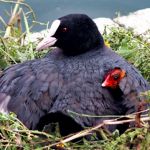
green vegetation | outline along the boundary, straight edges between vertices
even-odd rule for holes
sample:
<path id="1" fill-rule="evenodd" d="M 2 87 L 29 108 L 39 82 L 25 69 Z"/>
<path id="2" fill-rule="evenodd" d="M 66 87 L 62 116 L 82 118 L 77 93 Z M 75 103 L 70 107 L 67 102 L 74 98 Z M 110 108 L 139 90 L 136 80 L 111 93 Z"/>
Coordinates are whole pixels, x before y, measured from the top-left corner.
<path id="1" fill-rule="evenodd" d="M 91 138 L 94 140 L 90 141 L 86 140 L 86 138 L 83 139 L 83 143 L 70 143 L 72 136 L 67 138 L 61 137 L 59 133 L 49 134 L 42 132 L 29 130 L 18 120 L 14 114 L 6 115 L 0 113 L 0 149 L 12 150 L 21 149 L 34 149 L 38 150 L 58 148 L 56 149 L 81 149 L 90 150 L 94 149 L 115 150 L 141 149 L 145 150 L 150 148 L 150 130 L 147 124 L 145 123 L 143 128 L 134 128 L 130 129 L 120 136 L 119 132 L 117 130 L 112 134 L 105 130 L 100 128 L 96 128 L 103 140 L 95 140 L 95 133 Z M 32 59 L 42 57 L 43 55 L 42 53 L 38 53 L 34 51 L 35 47 L 35 43 L 30 43 L 26 45 L 23 45 L 22 42 L 24 40 L 26 33 L 31 34 L 30 31 L 32 27 L 35 23 L 35 16 L 33 11 L 29 6 L 22 2 L 21 4 L 19 0 L 16 6 L 15 4 L 14 15 L 10 16 L 9 24 L 10 26 L 6 26 L 4 19 L 0 18 L 0 21 L 3 22 L 4 26 L 6 30 L 4 31 L 0 30 L 0 69 L 2 70 L 8 66 L 21 62 Z M 116 28 L 112 28 L 110 34 L 104 33 L 104 38 L 117 53 L 121 55 L 127 60 L 138 68 L 146 79 L 150 82 L 150 44 L 145 41 L 140 37 L 134 36 L 133 32 L 120 27 Z M 74 138 L 79 137 L 83 135 L 87 135 L 92 129 L 88 129 L 76 135 Z M 24 6 L 28 8 L 28 12 L 24 12 L 23 9 L 20 12 L 20 6 Z M 24 24 L 26 31 L 24 32 L 21 31 L 21 27 L 20 20 Z M 28 23 L 29 18 L 34 21 L 30 24 Z M 23 15 L 22 20 L 17 16 Z M 146 93 L 148 94 L 150 100 L 150 93 Z M 4 0 L 0 0 L 1 1 L 8 2 Z M 58 142 L 61 141 L 61 143 Z"/>
<path id="2" fill-rule="evenodd" d="M 111 28 L 111 32 L 109 34 L 105 33 L 104 32 L 104 37 L 107 42 L 108 40 L 108 42 L 112 48 L 114 50 L 120 55 L 122 56 L 140 70 L 143 76 L 150 82 L 150 43 L 147 43 L 145 39 L 144 41 L 140 36 L 136 36 L 134 35 L 132 30 L 127 30 L 121 27 L 117 27 L 119 28 Z"/>
<path id="3" fill-rule="evenodd" d="M 49 134 L 46 133 L 33 130 L 29 130 L 18 120 L 14 114 L 7 115 L 3 114 L 0 114 L 0 149 L 14 150 L 23 148 L 28 150 L 29 149 L 43 150 L 56 148 L 61 150 L 66 149 L 87 149 L 91 150 L 96 149 L 102 150 L 100 149 L 109 150 L 122 150 L 135 149 L 139 147 L 145 150 L 147 150 L 150 146 L 150 140 L 149 142 L 150 134 L 150 129 L 146 127 L 142 128 L 134 128 L 127 130 L 124 134 L 120 135 L 119 134 L 118 130 L 117 130 L 111 134 L 103 129 L 97 129 L 97 131 L 101 134 L 99 134 L 102 138 L 102 140 L 94 140 L 95 138 L 95 134 L 91 137 L 92 141 L 89 141 L 83 138 L 81 144 L 81 141 L 74 143 L 76 142 L 69 142 L 74 135 L 67 138 L 62 137 L 61 138 L 59 133 Z M 89 131 L 92 129 L 88 129 L 83 131 L 76 136 L 76 138 L 88 130 Z"/>

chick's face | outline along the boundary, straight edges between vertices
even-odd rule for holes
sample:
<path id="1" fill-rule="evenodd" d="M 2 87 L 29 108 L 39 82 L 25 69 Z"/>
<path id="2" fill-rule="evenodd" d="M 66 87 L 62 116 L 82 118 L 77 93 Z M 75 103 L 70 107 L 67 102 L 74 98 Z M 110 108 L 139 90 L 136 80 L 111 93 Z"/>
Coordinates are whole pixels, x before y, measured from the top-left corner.
<path id="1" fill-rule="evenodd" d="M 104 80 L 102 84 L 102 87 L 109 87 L 113 89 L 117 88 L 118 87 L 121 80 L 125 77 L 126 73 L 125 71 L 119 68 L 116 68 L 108 72 L 104 78 Z"/>

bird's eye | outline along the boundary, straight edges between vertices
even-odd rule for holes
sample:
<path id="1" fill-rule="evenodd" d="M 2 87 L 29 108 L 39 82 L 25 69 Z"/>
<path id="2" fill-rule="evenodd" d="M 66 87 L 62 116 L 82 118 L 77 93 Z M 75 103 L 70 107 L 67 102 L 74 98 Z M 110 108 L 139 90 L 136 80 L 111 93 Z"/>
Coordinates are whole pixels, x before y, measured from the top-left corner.
<path id="1" fill-rule="evenodd" d="M 120 79 L 119 78 L 119 74 L 115 74 L 114 76 L 113 74 L 113 79 L 116 80 Z"/>
<path id="2" fill-rule="evenodd" d="M 62 32 L 67 32 L 68 29 L 65 27 L 63 29 L 62 27 Z"/>

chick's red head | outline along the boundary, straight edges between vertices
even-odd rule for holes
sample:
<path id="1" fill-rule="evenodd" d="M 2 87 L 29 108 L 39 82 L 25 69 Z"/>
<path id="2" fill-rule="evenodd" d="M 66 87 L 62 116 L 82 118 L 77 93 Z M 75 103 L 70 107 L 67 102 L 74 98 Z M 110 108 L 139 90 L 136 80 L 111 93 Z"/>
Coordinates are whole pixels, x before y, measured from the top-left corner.
<path id="1" fill-rule="evenodd" d="M 104 78 L 104 80 L 102 84 L 102 87 L 109 87 L 114 89 L 118 87 L 121 80 L 125 77 L 126 73 L 125 70 L 122 69 L 117 67 L 118 68 L 115 68 L 107 73 Z"/>

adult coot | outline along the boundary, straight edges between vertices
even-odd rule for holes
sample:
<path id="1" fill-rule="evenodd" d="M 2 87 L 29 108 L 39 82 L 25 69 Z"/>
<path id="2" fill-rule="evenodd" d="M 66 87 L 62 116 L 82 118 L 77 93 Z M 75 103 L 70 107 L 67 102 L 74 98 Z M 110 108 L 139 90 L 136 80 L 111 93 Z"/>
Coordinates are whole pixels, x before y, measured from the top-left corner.
<path id="1" fill-rule="evenodd" d="M 41 129 L 46 124 L 53 122 L 59 122 L 63 135 L 80 130 L 84 127 L 96 125 L 101 122 L 104 118 L 83 117 L 72 113 L 70 116 L 70 112 L 75 112 L 80 114 L 95 115 L 125 115 L 137 111 L 137 106 L 140 100 L 144 99 L 139 96 L 140 92 L 148 90 L 149 86 L 145 79 L 140 74 L 137 69 L 123 59 L 109 48 L 105 46 L 103 39 L 95 24 L 87 15 L 81 14 L 71 14 L 60 18 L 52 23 L 50 30 L 49 36 L 42 40 L 37 47 L 37 51 L 50 46 L 58 47 L 58 48 L 49 53 L 47 57 L 26 62 L 8 67 L 3 73 L 0 78 L 0 108 L 3 108 L 3 112 L 11 111 L 17 114 L 17 116 L 29 129 Z M 102 87 L 103 77 L 107 72 L 115 67 L 119 67 L 126 71 L 126 77 L 122 81 L 121 87 L 122 93 L 118 93 L 115 95 L 110 89 Z"/>

